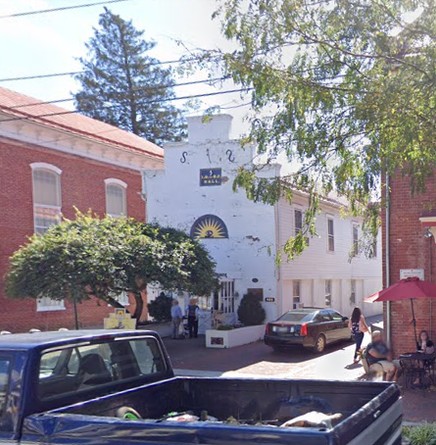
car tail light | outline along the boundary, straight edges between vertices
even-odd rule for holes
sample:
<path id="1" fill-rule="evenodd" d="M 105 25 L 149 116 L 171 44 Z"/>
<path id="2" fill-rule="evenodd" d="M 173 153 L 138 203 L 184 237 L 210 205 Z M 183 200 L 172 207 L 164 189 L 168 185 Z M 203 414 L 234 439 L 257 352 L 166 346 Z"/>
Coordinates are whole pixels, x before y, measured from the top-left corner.
<path id="1" fill-rule="evenodd" d="M 265 335 L 269 335 L 271 332 L 271 325 L 268 323 L 265 328 Z"/>
<path id="2" fill-rule="evenodd" d="M 303 323 L 301 326 L 300 333 L 301 336 L 307 336 L 308 334 L 307 323 Z"/>

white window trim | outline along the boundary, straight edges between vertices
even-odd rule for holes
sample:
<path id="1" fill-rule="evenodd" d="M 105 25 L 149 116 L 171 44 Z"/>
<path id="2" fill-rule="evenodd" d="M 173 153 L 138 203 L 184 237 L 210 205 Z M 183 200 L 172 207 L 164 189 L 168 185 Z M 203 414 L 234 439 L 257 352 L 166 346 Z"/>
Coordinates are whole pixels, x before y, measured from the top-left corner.
<path id="1" fill-rule="evenodd" d="M 118 185 L 124 188 L 125 189 L 127 189 L 127 183 L 121 180 L 114 178 L 106 178 L 104 181 L 105 185 Z"/>
<path id="2" fill-rule="evenodd" d="M 57 305 L 50 306 L 41 304 L 41 299 L 37 299 L 37 306 L 36 308 L 37 312 L 46 312 L 57 311 L 66 310 L 64 300 L 58 300 L 56 301 Z"/>
<path id="3" fill-rule="evenodd" d="M 354 257 L 358 257 L 360 252 L 359 244 L 360 224 L 356 221 L 352 221 L 352 252 Z M 357 253 L 354 248 L 355 246 L 354 233 L 354 229 L 357 228 L 357 238 L 356 242 L 357 246 Z"/>
<path id="4" fill-rule="evenodd" d="M 34 228 L 34 232 L 37 233 L 37 228 L 39 227 L 36 223 L 36 215 L 35 208 L 43 208 L 52 209 L 56 210 L 59 215 L 59 221 L 60 221 L 62 210 L 62 183 L 61 178 L 62 170 L 54 165 L 48 163 L 42 162 L 36 162 L 30 164 L 32 172 L 32 196 L 33 210 Z M 47 205 L 43 204 L 35 203 L 34 190 L 34 184 L 33 173 L 38 170 L 43 170 L 51 172 L 58 175 L 57 181 L 58 181 L 59 192 L 60 206 Z"/>
<path id="5" fill-rule="evenodd" d="M 37 162 L 35 163 L 31 163 L 30 166 L 32 170 L 37 170 L 41 169 L 42 170 L 46 170 L 51 171 L 59 175 L 63 174 L 62 173 L 62 170 L 54 165 L 42 162 Z"/>
<path id="6" fill-rule="evenodd" d="M 301 280 L 293 280 L 292 283 L 292 305 L 293 309 L 298 309 L 302 303 L 301 298 Z M 295 285 L 298 284 L 298 295 L 295 295 Z"/>
<path id="7" fill-rule="evenodd" d="M 106 215 L 117 218 L 121 216 L 117 214 L 115 215 L 108 212 L 107 211 L 107 203 L 108 205 L 107 196 L 107 187 L 113 185 L 119 186 L 119 187 L 123 188 L 124 192 L 124 215 L 122 216 L 127 216 L 128 211 L 127 196 L 127 183 L 121 180 L 114 178 L 107 178 L 104 181 L 105 185 L 105 189 L 106 211 Z"/>
<path id="8" fill-rule="evenodd" d="M 331 254 L 334 254 L 336 249 L 335 236 L 335 220 L 333 215 L 327 214 L 326 215 L 326 225 L 327 245 L 327 252 Z M 333 223 L 333 250 L 330 250 L 330 245 L 329 241 L 330 237 L 329 232 L 329 221 L 330 219 Z"/>
<path id="9" fill-rule="evenodd" d="M 355 305 L 357 300 L 357 280 L 355 279 L 351 279 L 350 282 L 350 303 L 353 305 Z M 354 293 L 354 297 L 353 299 L 353 295 Z M 353 285 L 354 283 L 354 287 Z"/>
<path id="10" fill-rule="evenodd" d="M 304 221 L 304 212 L 302 206 L 298 205 L 294 205 L 293 212 L 294 231 L 294 236 L 298 235 L 297 234 L 296 227 L 296 217 L 295 212 L 297 211 L 301 212 L 302 218 L 302 225 L 301 230 L 303 229 Z"/>
<path id="11" fill-rule="evenodd" d="M 333 284 L 332 279 L 325 279 L 324 282 L 324 296 L 325 294 L 324 300 L 326 301 L 328 295 L 330 298 L 330 304 L 327 306 L 326 302 L 325 305 L 325 306 L 330 308 L 332 307 L 332 292 Z M 327 282 L 329 282 L 329 288 L 330 286 L 329 293 L 327 293 L 327 292 Z"/>

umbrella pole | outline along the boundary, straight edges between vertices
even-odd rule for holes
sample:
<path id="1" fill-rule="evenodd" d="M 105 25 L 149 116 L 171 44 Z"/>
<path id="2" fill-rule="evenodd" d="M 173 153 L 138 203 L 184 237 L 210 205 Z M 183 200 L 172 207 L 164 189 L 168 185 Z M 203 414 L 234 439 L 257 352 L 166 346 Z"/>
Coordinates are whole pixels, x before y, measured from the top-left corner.
<path id="1" fill-rule="evenodd" d="M 415 342 L 418 348 L 418 341 L 416 327 L 416 322 L 414 308 L 413 299 L 411 299 L 411 304 L 412 316 L 412 320 L 414 332 Z"/>

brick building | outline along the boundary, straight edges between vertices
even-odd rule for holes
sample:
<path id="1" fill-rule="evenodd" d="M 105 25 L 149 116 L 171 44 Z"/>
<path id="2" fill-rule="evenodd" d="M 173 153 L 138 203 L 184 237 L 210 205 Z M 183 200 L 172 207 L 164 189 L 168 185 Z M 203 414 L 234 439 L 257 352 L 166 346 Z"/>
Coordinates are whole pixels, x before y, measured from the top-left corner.
<path id="1" fill-rule="evenodd" d="M 408 275 L 417 275 L 426 280 L 432 281 L 436 280 L 436 250 L 435 246 L 436 234 L 436 176 L 431 177 L 427 180 L 426 191 L 422 193 L 412 193 L 410 185 L 410 178 L 406 175 L 398 174 L 387 179 L 390 191 L 387 209 L 382 213 L 383 229 L 383 258 L 384 284 L 391 284 Z M 385 303 L 385 321 L 386 331 L 396 355 L 416 349 L 413 331 L 411 307 L 410 299 L 405 301 Z M 428 331 L 431 339 L 436 339 L 436 299 L 414 300 L 415 315 L 418 333 L 424 329 Z M 432 226 L 431 231 L 426 229 Z"/>
<path id="2" fill-rule="evenodd" d="M 44 298 L 38 301 L 7 299 L 4 293 L 4 276 L 7 270 L 9 256 L 35 232 L 42 233 L 51 225 L 59 221 L 61 214 L 68 218 L 74 218 L 76 208 L 82 211 L 92 210 L 99 215 L 110 214 L 114 216 L 127 215 L 141 220 L 145 219 L 145 205 L 141 192 L 141 171 L 162 167 L 163 152 L 161 148 L 137 136 L 103 123 L 49 104 L 44 104 L 34 99 L 0 87 L 0 305 L 0 330 L 19 332 L 30 328 L 51 329 L 74 326 L 74 318 L 71 306 L 68 302 L 55 302 Z M 78 305 L 79 320 L 82 327 L 102 326 L 102 319 L 111 309 L 93 299 Z M 125 303 L 129 304 L 128 297 L 124 296 Z"/>

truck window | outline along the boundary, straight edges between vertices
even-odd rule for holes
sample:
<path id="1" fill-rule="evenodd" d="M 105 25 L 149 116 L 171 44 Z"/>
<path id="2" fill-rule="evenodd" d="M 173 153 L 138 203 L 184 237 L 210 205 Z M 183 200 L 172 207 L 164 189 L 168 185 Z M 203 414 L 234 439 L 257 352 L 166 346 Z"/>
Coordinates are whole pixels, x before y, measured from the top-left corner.
<path id="1" fill-rule="evenodd" d="M 120 337 L 107 341 L 53 350 L 42 353 L 40 361 L 38 394 L 40 399 L 44 400 L 64 396 L 71 393 L 98 387 L 111 386 L 116 383 L 132 379 L 136 379 L 165 371 L 166 367 L 159 345 L 155 339 L 150 337 L 124 339 Z"/>
<path id="2" fill-rule="evenodd" d="M 159 372 L 165 371 L 165 365 L 162 359 L 162 356 L 160 351 L 158 345 L 154 339 L 143 341 L 131 341 L 130 343 L 141 373 L 144 375 Z"/>
<path id="3" fill-rule="evenodd" d="M 10 358 L 4 357 L 0 357 L 0 414 L 2 416 L 6 400 L 10 376 L 10 365 L 11 363 Z"/>

